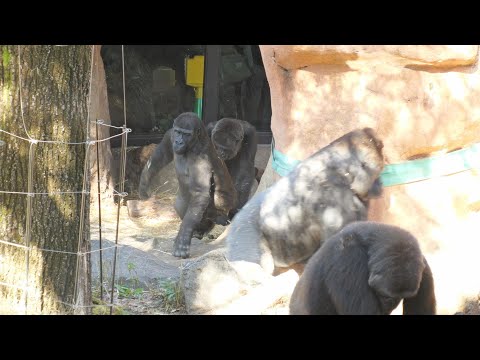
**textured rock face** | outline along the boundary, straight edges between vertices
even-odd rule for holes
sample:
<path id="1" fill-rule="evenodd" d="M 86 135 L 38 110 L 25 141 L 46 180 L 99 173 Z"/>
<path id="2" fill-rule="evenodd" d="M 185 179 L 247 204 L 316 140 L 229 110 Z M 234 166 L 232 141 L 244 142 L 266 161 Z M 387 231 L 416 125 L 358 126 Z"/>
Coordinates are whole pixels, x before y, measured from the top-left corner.
<path id="1" fill-rule="evenodd" d="M 447 68 L 445 67 L 472 65 L 475 63 L 478 49 L 476 45 L 451 46 L 447 45 L 420 46 L 416 45 L 300 45 L 285 45 L 283 46 L 270 46 L 275 52 L 276 64 L 288 70 L 301 68 L 307 66 L 319 64 L 342 64 L 349 60 L 365 60 L 386 62 L 400 66 L 423 65 Z"/>
<path id="2" fill-rule="evenodd" d="M 480 130 L 480 76 L 476 65 L 478 46 L 349 46 L 260 46 L 271 90 L 272 102 L 272 129 L 278 150 L 300 161 L 339 136 L 361 126 L 372 126 L 384 140 L 386 145 L 384 150 L 387 162 L 393 163 L 445 149 L 451 150 L 476 141 L 476 135 Z"/>
<path id="3" fill-rule="evenodd" d="M 340 136 L 356 128 L 368 126 L 374 128 L 383 141 L 386 165 L 465 147 L 480 140 L 480 71 L 478 67 L 478 46 L 393 46 L 273 45 L 260 47 L 272 95 L 272 119 L 271 126 L 277 149 L 291 158 L 302 160 Z M 454 175 L 386 188 L 381 199 L 372 201 L 369 219 L 404 227 L 418 238 L 430 264 L 435 278 L 439 313 L 454 313 L 460 309 L 464 300 L 475 297 L 480 292 L 480 263 L 477 256 L 480 252 L 480 243 L 475 229 L 480 219 L 480 177 L 477 171 L 471 170 Z M 261 191 L 278 178 L 269 164 L 259 186 Z"/>

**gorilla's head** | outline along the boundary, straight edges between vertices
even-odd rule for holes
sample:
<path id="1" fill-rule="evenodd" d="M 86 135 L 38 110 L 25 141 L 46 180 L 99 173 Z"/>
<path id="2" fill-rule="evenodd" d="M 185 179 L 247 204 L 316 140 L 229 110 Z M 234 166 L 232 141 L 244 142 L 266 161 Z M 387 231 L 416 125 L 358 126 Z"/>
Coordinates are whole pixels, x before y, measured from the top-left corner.
<path id="1" fill-rule="evenodd" d="M 353 133 L 351 140 L 353 147 L 356 151 L 354 153 L 358 162 L 352 165 L 351 169 L 354 174 L 354 179 L 351 187 L 360 195 L 365 196 L 378 196 L 381 192 L 381 184 L 379 178 L 380 174 L 384 167 L 383 147 L 383 143 L 377 136 L 373 129 L 369 128 L 363 128 L 365 129 Z"/>
<path id="2" fill-rule="evenodd" d="M 368 128 L 354 130 L 348 133 L 336 140 L 326 147 L 335 159 L 335 166 L 339 173 L 345 174 L 353 191 L 362 198 L 366 198 L 370 196 L 378 196 L 381 192 L 381 184 L 379 178 L 381 172 L 384 166 L 383 149 L 383 142 L 378 138 L 373 129 Z"/>
<path id="3" fill-rule="evenodd" d="M 242 125 L 238 120 L 230 118 L 223 118 L 217 122 L 212 131 L 212 141 L 220 158 L 225 161 L 229 160 L 235 157 L 241 148 L 244 135 L 244 131 Z"/>
<path id="4" fill-rule="evenodd" d="M 172 146 L 175 153 L 180 155 L 184 154 L 188 151 L 192 150 L 197 143 L 203 143 L 205 142 L 200 140 L 208 136 L 204 127 L 200 119 L 195 113 L 188 112 L 180 114 L 174 121 L 171 136 Z"/>

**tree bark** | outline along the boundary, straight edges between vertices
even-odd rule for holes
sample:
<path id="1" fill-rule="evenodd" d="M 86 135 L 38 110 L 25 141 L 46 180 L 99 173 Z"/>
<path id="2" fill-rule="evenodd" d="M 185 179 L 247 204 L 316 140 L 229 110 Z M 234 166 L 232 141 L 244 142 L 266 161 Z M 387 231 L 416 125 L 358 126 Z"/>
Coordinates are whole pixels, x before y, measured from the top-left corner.
<path id="1" fill-rule="evenodd" d="M 89 312 L 83 306 L 91 304 L 89 255 L 77 256 L 77 251 L 84 252 L 89 250 L 89 216 L 88 195 L 80 193 L 75 194 L 35 195 L 0 193 L 0 240 L 23 246 L 28 245 L 28 201 L 31 201 L 30 252 L 27 260 L 25 248 L 0 242 L 0 313 L 56 314 L 74 312 L 72 306 L 63 303 L 79 305 L 77 313 Z M 27 138 L 25 127 L 32 139 L 68 142 L 86 142 L 88 134 L 88 104 L 91 68 L 92 46 L 15 46 L 0 46 L 0 129 Z M 0 148 L 0 191 L 28 192 L 29 151 L 32 146 L 32 192 L 82 191 L 85 169 L 87 169 L 86 190 L 90 190 L 89 166 L 87 156 L 87 144 L 73 145 L 42 143 L 35 144 L 0 132 L 0 140 L 5 143 Z M 27 278 L 27 261 L 28 265 L 28 292 L 23 289 Z M 24 116 L 22 121 L 20 98 L 20 87 Z M 21 67 L 21 84 L 19 74 L 19 55 Z M 49 252 L 41 249 L 49 249 L 61 252 Z M 82 219 L 84 227 L 79 236 Z"/>

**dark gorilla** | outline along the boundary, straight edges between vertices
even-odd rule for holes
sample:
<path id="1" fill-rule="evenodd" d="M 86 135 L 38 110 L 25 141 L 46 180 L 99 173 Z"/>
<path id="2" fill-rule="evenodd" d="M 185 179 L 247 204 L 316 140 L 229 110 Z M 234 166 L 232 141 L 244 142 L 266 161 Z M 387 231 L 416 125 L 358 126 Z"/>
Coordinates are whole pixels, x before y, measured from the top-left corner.
<path id="1" fill-rule="evenodd" d="M 238 196 L 238 203 L 236 208 L 231 210 L 229 215 L 230 219 L 241 209 L 248 200 L 253 183 L 256 179 L 255 158 L 257 150 L 258 140 L 256 131 L 254 126 L 245 121 L 232 118 L 225 118 L 208 124 L 207 129 L 218 154 L 222 160 L 224 160 L 234 183 Z"/>
<path id="2" fill-rule="evenodd" d="M 317 152 L 296 166 L 289 175 L 281 179 L 265 191 L 256 194 L 233 219 L 227 238 L 227 256 L 230 261 L 246 261 L 261 265 L 268 272 L 272 274 L 275 268 L 289 267 L 295 264 L 306 261 L 320 246 L 323 242 L 350 222 L 367 219 L 368 198 L 381 194 L 381 185 L 378 177 L 384 166 L 382 151 L 383 145 L 371 128 L 349 132 Z"/>
<path id="3" fill-rule="evenodd" d="M 183 113 L 174 120 L 173 128 L 167 131 L 161 142 L 156 148 L 143 170 L 141 175 L 139 187 L 139 194 L 142 199 L 150 197 L 153 191 L 159 184 L 158 174 L 161 169 L 173 160 L 179 184 L 179 188 L 174 206 L 177 213 L 182 219 L 182 223 L 174 243 L 174 256 L 184 258 L 189 257 L 189 251 L 192 237 L 195 232 L 200 237 L 209 232 L 217 222 L 227 217 L 228 213 L 236 204 L 236 193 L 232 180 L 224 163 L 218 156 L 201 121 L 195 113 Z"/>
<path id="4" fill-rule="evenodd" d="M 408 232 L 398 227 L 374 222 L 361 221 L 349 224 L 328 240 L 309 260 L 301 277 L 295 288 L 290 301 L 290 314 L 319 315 L 354 315 L 358 314 L 373 315 L 388 315 L 394 310 L 403 298 L 403 313 L 407 315 L 433 315 L 437 312 L 433 277 L 429 266 L 420 249 L 417 239 Z"/>

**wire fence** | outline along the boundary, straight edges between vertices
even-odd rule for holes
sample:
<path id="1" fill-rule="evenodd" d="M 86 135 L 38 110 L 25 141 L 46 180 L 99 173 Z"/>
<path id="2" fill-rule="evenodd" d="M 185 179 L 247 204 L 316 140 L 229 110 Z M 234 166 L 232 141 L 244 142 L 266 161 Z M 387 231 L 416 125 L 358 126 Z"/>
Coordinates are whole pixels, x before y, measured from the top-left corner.
<path id="1" fill-rule="evenodd" d="M 122 246 L 118 242 L 119 235 L 120 205 L 122 201 L 118 201 L 115 240 L 115 245 L 103 248 L 101 238 L 101 205 L 100 170 L 99 164 L 100 154 L 98 144 L 120 136 L 122 140 L 120 166 L 120 191 L 113 190 L 113 195 L 123 198 L 129 195 L 124 192 L 127 134 L 132 131 L 127 126 L 126 120 L 125 89 L 125 63 L 124 48 L 122 44 L 122 69 L 123 85 L 124 125 L 120 127 L 107 124 L 102 119 L 90 120 L 90 112 L 95 48 L 92 44 L 90 74 L 86 126 L 86 139 L 82 142 L 70 142 L 51 140 L 43 140 L 34 138 L 29 132 L 25 120 L 22 90 L 21 46 L 18 44 L 18 65 L 20 110 L 23 128 L 25 136 L 13 133 L 0 128 L 0 132 L 9 136 L 29 143 L 27 187 L 27 192 L 0 190 L 1 194 L 10 194 L 25 195 L 27 198 L 25 222 L 25 245 L 19 244 L 5 240 L 0 240 L 0 244 L 25 250 L 25 279 L 24 284 L 12 284 L 0 281 L 0 286 L 9 287 L 23 291 L 23 303 L 24 313 L 28 315 L 28 292 L 32 289 L 28 286 L 30 273 L 30 255 L 33 250 L 48 253 L 58 253 L 76 256 L 75 281 L 73 295 L 74 302 L 71 303 L 56 299 L 57 303 L 70 307 L 74 312 L 78 309 L 92 308 L 99 305 L 87 305 L 79 303 L 78 285 L 80 278 L 80 268 L 82 257 L 96 252 L 100 252 L 100 265 L 101 297 L 103 301 L 103 291 L 102 252 L 113 249 L 114 250 L 110 297 L 110 304 L 101 305 L 110 308 L 111 315 L 114 304 L 115 270 L 117 258 L 117 249 Z M 40 248 L 31 244 L 31 232 L 33 216 L 32 211 L 32 202 L 34 197 L 41 196 L 62 195 L 67 194 L 81 194 L 81 202 L 77 249 L 77 252 L 54 249 Z M 42 143 L 78 146 L 82 145 L 86 147 L 85 154 L 82 184 L 82 189 L 64 190 L 49 192 L 33 192 L 33 176 L 35 147 Z M 96 153 L 98 184 L 99 228 L 99 236 L 100 240 L 99 249 L 82 252 L 81 247 L 84 232 L 86 216 L 87 196 L 94 193 L 87 190 L 90 177 L 89 169 L 90 150 L 93 145 L 97 146 Z M 98 132 L 98 125 L 122 131 L 118 134 L 99 139 Z M 94 122 L 96 130 L 96 140 L 89 139 L 90 127 Z M 0 147 L 6 142 L 0 141 Z"/>

